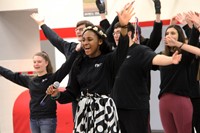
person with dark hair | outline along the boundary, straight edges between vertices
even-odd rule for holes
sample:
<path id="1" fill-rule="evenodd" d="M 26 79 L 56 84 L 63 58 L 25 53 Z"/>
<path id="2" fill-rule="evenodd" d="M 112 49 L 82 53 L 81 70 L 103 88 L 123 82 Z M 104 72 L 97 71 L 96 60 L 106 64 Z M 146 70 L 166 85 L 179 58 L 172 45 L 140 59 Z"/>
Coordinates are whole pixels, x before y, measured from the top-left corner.
<path id="1" fill-rule="evenodd" d="M 83 32 L 83 36 L 82 45 L 84 52 L 81 56 L 78 57 L 72 68 L 71 75 L 65 92 L 60 92 L 52 87 L 48 87 L 47 94 L 51 94 L 53 98 L 57 100 L 61 103 L 67 103 L 72 101 L 78 98 L 78 106 L 76 112 L 74 128 L 74 133 L 85 132 L 90 132 L 92 133 L 97 132 L 116 133 L 120 133 L 120 126 L 118 121 L 118 117 L 116 108 L 112 98 L 110 96 L 116 74 L 126 56 L 128 48 L 128 42 L 123 40 L 127 38 L 127 30 L 126 26 L 129 21 L 134 14 L 133 11 L 133 2 L 125 6 L 122 12 L 118 13 L 119 21 L 123 28 L 121 31 L 121 34 L 118 47 L 113 51 L 110 48 L 106 40 L 107 35 L 103 31 L 99 26 L 87 26 Z"/>
<path id="2" fill-rule="evenodd" d="M 134 42 L 139 42 L 141 46 L 142 45 L 148 46 L 150 48 L 154 51 L 156 50 L 160 43 L 162 38 L 162 22 L 160 18 L 161 12 L 161 5 L 160 0 L 153 0 L 154 4 L 156 18 L 154 24 L 153 29 L 151 33 L 149 38 L 144 38 L 141 31 L 141 28 L 137 23 L 133 24 L 129 22 L 128 27 L 128 34 L 130 39 L 134 39 Z M 115 29 L 114 26 L 117 22 L 118 20 L 117 16 L 109 28 L 106 32 L 108 37 L 108 41 L 112 43 L 113 44 L 113 48 L 114 47 L 118 46 L 114 43 L 117 42 L 114 40 L 117 40 L 113 38 L 113 33 Z M 147 85 L 149 94 L 149 98 L 150 100 L 151 86 L 151 76 L 150 71 L 147 71 L 146 76 L 147 74 Z M 151 132 L 150 121 L 150 114 L 149 115 L 149 132 Z M 139 39 L 139 40 L 136 39 L 140 38 Z M 150 113 L 150 110 L 149 112 Z"/>
<path id="3" fill-rule="evenodd" d="M 57 107 L 56 102 L 51 99 L 51 97 L 46 95 L 46 91 L 48 87 L 56 81 L 60 83 L 69 72 L 74 61 L 78 54 L 79 53 L 74 51 L 66 62 L 54 73 L 53 74 L 53 69 L 48 54 L 45 52 L 40 52 L 36 53 L 33 57 L 33 66 L 35 70 L 36 76 L 31 77 L 27 75 L 23 75 L 19 73 L 15 72 L 13 72 L 10 70 L 1 66 L 0 67 L 0 75 L 13 82 L 28 89 L 29 89 L 31 99 L 30 100 L 30 124 L 31 132 L 34 133 L 56 133 L 57 122 L 57 118 L 56 111 Z M 80 47 L 78 44 L 76 50 L 79 51 Z"/>
<path id="4" fill-rule="evenodd" d="M 172 57 L 169 57 L 165 55 L 161 55 L 157 54 L 153 51 L 149 47 L 135 43 L 131 37 L 128 38 L 129 47 L 127 55 L 116 76 L 113 89 L 112 96 L 116 104 L 117 110 L 118 112 L 120 125 L 122 133 L 149 133 L 149 106 L 149 93 L 147 83 L 148 85 L 148 77 L 146 73 L 150 72 L 154 64 L 155 65 L 164 66 L 172 64 L 178 64 L 181 59 L 181 55 L 178 55 L 178 52 L 174 53 Z"/>
<path id="5" fill-rule="evenodd" d="M 50 28 L 46 25 L 44 21 L 44 17 L 37 13 L 33 13 L 32 15 L 31 13 L 31 18 L 33 18 L 33 19 L 41 28 L 45 36 L 51 43 L 55 47 L 63 54 L 65 55 L 66 59 L 70 56 L 72 52 L 75 48 L 78 43 L 79 42 L 69 42 L 58 36 L 58 34 L 56 33 Z M 93 25 L 90 21 L 86 20 L 82 20 L 77 22 L 75 30 L 76 36 L 78 41 L 81 42 L 82 40 L 82 33 L 84 28 L 88 26 L 92 26 Z M 77 105 L 77 103 L 78 102 L 74 101 L 72 103 L 72 108 L 73 118 L 74 118 Z"/>
<path id="6" fill-rule="evenodd" d="M 171 47 L 178 47 L 183 50 L 186 51 L 187 51 L 196 55 L 191 62 L 190 66 L 189 67 L 189 71 L 190 93 L 190 97 L 193 107 L 193 117 L 192 121 L 193 129 L 192 133 L 200 133 L 200 91 L 200 87 L 199 83 L 200 77 L 199 61 L 200 51 L 199 46 L 200 48 L 199 37 L 199 33 L 200 29 L 197 28 L 200 26 L 200 18 L 198 14 L 194 12 L 189 12 L 183 14 L 179 13 L 175 18 L 175 21 L 177 21 L 183 25 L 183 30 L 184 28 L 185 33 L 191 44 L 183 44 L 182 42 L 178 42 L 178 41 L 170 37 L 166 37 L 167 45 Z M 193 40 L 192 42 L 190 41 Z"/>
<path id="7" fill-rule="evenodd" d="M 116 47 L 118 44 L 120 35 L 121 27 L 118 21 L 114 26 L 113 36 L 115 41 L 115 43 L 113 47 Z"/>
<path id="8" fill-rule="evenodd" d="M 159 100 L 159 104 L 160 116 L 161 120 L 164 130 L 165 133 L 191 133 L 192 131 L 192 119 L 193 109 L 192 104 L 190 98 L 190 77 L 189 75 L 191 74 L 189 70 L 190 68 L 191 63 L 194 57 L 194 55 L 180 49 L 184 46 L 180 44 L 180 47 L 170 47 L 166 44 L 169 42 L 165 39 L 166 46 L 165 44 L 165 49 L 160 53 L 162 54 L 170 56 L 171 55 L 177 50 L 182 54 L 182 58 L 179 64 L 175 65 L 171 65 L 163 67 L 160 66 L 159 68 L 161 75 L 160 92 L 158 96 Z M 178 25 L 171 25 L 166 28 L 165 36 L 166 38 L 170 37 L 174 39 L 175 40 L 180 41 L 183 45 L 185 42 L 185 37 L 182 28 Z M 191 41 L 189 38 L 189 42 Z"/>
<path id="9" fill-rule="evenodd" d="M 149 38 L 147 38 L 143 37 L 141 30 L 141 27 L 138 25 L 137 25 L 130 23 L 128 25 L 128 35 L 131 37 L 129 38 L 135 39 L 139 37 L 137 36 L 141 36 L 138 38 L 141 40 L 136 40 L 134 41 L 139 41 L 141 45 L 143 45 L 147 46 L 153 50 L 154 51 L 156 50 L 160 43 L 162 38 L 162 22 L 160 18 L 161 14 L 161 5 L 160 0 L 153 0 L 154 4 L 156 18 L 154 24 L 153 29 L 151 33 Z M 116 17 L 113 21 L 109 28 L 107 29 L 106 33 L 108 37 L 108 41 L 115 47 L 117 46 L 115 42 L 116 42 L 113 35 L 115 29 L 114 27 L 117 22 L 118 22 L 118 18 Z M 149 96 L 151 92 L 151 76 L 149 71 L 147 74 L 148 78 L 148 82 L 147 87 L 148 85 Z M 137 27 L 137 30 L 138 32 L 135 31 L 135 27 Z M 137 35 L 134 33 L 138 33 Z"/>

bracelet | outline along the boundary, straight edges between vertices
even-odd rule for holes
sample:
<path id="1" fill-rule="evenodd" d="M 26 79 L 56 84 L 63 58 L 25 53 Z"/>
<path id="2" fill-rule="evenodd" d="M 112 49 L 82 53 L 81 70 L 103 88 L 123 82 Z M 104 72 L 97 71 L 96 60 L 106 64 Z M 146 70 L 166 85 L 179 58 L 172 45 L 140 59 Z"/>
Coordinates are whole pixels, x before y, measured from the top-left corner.
<path id="1" fill-rule="evenodd" d="M 179 47 L 180 50 L 184 44 L 183 42 Z"/>

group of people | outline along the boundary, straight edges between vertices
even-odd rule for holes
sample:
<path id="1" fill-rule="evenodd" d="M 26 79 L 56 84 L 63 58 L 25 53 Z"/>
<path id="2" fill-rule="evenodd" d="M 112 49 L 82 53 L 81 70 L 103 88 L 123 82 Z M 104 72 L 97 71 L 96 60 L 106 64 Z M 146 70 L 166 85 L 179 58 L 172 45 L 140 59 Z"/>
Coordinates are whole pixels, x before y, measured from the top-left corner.
<path id="1" fill-rule="evenodd" d="M 160 0 L 153 0 L 155 9 L 156 19 L 154 23 L 153 29 L 149 38 L 143 38 L 140 27 L 136 24 L 129 23 L 134 14 L 134 2 L 128 3 L 118 13 L 111 25 L 105 16 L 105 5 L 104 1 L 96 0 L 96 4 L 102 19 L 99 27 L 86 20 L 79 21 L 76 26 L 75 32 L 79 43 L 66 41 L 60 37 L 50 28 L 45 24 L 44 19 L 37 13 L 30 14 L 34 21 L 40 26 L 48 40 L 66 57 L 66 62 L 53 74 L 51 63 L 47 53 L 42 51 L 33 56 L 33 65 L 37 75 L 33 78 L 15 73 L 8 69 L 0 66 L 0 74 L 4 77 L 13 82 L 29 89 L 31 98 L 30 105 L 30 125 L 32 133 L 56 133 L 56 101 L 62 104 L 72 102 L 73 107 L 74 125 L 73 133 L 94 133 L 98 132 L 113 133 L 150 133 L 150 107 L 149 103 L 151 88 L 151 78 L 150 74 L 151 70 L 159 70 L 161 75 L 160 92 L 158 95 L 161 120 L 165 133 L 192 133 L 193 127 L 195 127 L 196 133 L 200 132 L 200 124 L 199 120 L 200 110 L 198 106 L 200 102 L 200 94 L 198 81 L 200 77 L 199 61 L 200 49 L 196 47 L 199 45 L 200 19 L 199 14 L 191 12 L 183 16 L 179 14 L 175 19 L 181 23 L 183 20 L 187 21 L 187 28 L 184 29 L 187 36 L 188 42 L 181 27 L 175 23 L 168 26 L 165 32 L 165 46 L 164 50 L 158 53 L 154 52 L 161 42 L 162 36 L 162 21 L 160 20 L 161 8 Z M 52 85 L 56 81 L 60 82 L 69 73 L 69 78 L 66 90 L 61 92 Z M 41 106 L 40 102 L 46 94 L 50 95 L 46 100 L 45 104 Z"/>

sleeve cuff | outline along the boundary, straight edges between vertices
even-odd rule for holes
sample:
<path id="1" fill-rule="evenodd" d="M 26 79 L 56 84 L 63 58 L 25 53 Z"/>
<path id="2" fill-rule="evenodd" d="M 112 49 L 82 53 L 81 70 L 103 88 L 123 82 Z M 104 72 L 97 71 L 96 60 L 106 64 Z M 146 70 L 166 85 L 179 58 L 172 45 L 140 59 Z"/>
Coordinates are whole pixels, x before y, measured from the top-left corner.
<path id="1" fill-rule="evenodd" d="M 51 96 L 52 101 L 53 100 L 57 100 L 60 96 L 61 95 L 60 92 L 55 96 L 53 97 Z"/>

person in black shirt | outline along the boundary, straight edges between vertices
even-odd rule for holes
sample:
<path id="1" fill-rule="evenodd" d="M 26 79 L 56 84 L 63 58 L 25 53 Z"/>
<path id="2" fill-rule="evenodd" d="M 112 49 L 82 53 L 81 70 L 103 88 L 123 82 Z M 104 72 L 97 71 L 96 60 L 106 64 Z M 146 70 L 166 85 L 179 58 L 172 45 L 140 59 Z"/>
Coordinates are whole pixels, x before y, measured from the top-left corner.
<path id="1" fill-rule="evenodd" d="M 169 26 L 168 26 L 165 33 L 165 37 L 168 38 L 172 38 L 175 40 L 182 42 L 183 45 L 180 45 L 180 47 L 171 47 L 167 46 L 168 44 L 167 40 L 165 40 L 165 48 L 162 54 L 166 55 L 170 55 L 174 53 L 176 49 L 177 50 L 182 54 L 182 59 L 178 65 L 171 65 L 164 67 L 159 67 L 160 73 L 161 73 L 161 77 L 160 92 L 158 96 L 159 100 L 159 105 L 161 121 L 165 132 L 167 133 L 178 132 L 191 133 L 192 131 L 192 119 L 193 109 L 190 97 L 191 88 L 190 83 L 191 74 L 192 74 L 190 70 L 191 68 L 191 63 L 194 58 L 194 55 L 186 51 L 180 49 L 184 46 L 185 42 L 185 37 L 182 28 L 178 25 L 171 25 Z M 196 44 L 194 39 L 190 38 L 189 42 L 193 44 Z M 191 35 L 197 31 L 193 27 Z"/>
<path id="2" fill-rule="evenodd" d="M 131 44 L 128 51 L 126 58 L 120 68 L 116 76 L 113 89 L 112 96 L 116 104 L 117 110 L 118 112 L 120 125 L 122 133 L 134 133 L 132 132 L 141 133 L 149 133 L 149 100 L 150 98 L 148 86 L 148 77 L 147 73 L 149 73 L 153 67 L 153 65 L 157 65 L 164 66 L 172 64 L 178 64 L 181 58 L 181 55 L 176 55 L 179 53 L 177 52 L 171 57 L 157 54 L 148 47 L 143 45 L 136 44 L 133 40 L 133 38 L 129 38 L 128 43 Z"/>
<path id="3" fill-rule="evenodd" d="M 196 55 L 199 55 L 199 49 L 200 45 L 199 40 L 199 36 L 200 26 L 199 28 L 200 22 L 200 18 L 198 14 L 198 13 L 190 11 L 191 12 L 185 13 L 178 13 L 172 20 L 172 24 L 177 24 L 177 22 L 181 23 L 182 25 L 188 40 L 196 40 L 191 43 L 196 46 L 192 46 L 191 44 L 187 45 L 184 44 L 184 46 L 180 42 L 177 41 L 172 38 L 166 38 L 168 42 L 167 45 L 170 46 L 174 46 L 178 47 L 178 43 L 182 45 L 181 48 L 182 49 L 185 51 L 187 51 Z M 192 133 L 200 133 L 200 91 L 200 87 L 199 83 L 200 77 L 199 56 L 195 56 L 192 60 L 190 65 L 189 68 L 189 72 L 190 92 L 190 97 L 193 107 L 193 121 L 192 119 L 193 126 L 192 130 L 193 129 Z M 196 32 L 190 32 L 193 31 L 193 26 L 196 28 Z"/>
<path id="4" fill-rule="evenodd" d="M 121 36 L 118 47 L 112 52 L 111 47 L 107 44 L 106 39 L 106 35 L 100 27 L 96 26 L 90 26 L 85 29 L 83 33 L 82 47 L 84 51 L 83 55 L 79 57 L 77 61 L 74 63 L 70 78 L 69 83 L 64 92 L 59 92 L 56 88 L 56 90 L 52 87 L 48 87 L 47 94 L 51 94 L 53 98 L 58 100 L 58 102 L 63 103 L 67 103 L 79 98 L 78 106 L 76 112 L 74 128 L 74 133 L 83 132 L 96 132 L 117 133 L 121 133 L 120 129 L 118 119 L 117 111 L 113 100 L 110 96 L 111 90 L 113 86 L 115 76 L 127 53 L 128 47 L 128 42 L 124 41 L 124 39 L 128 38 L 127 34 L 127 30 L 126 26 L 129 21 L 133 15 L 133 10 L 132 3 L 126 5 L 121 13 L 118 13 L 120 22 L 120 24 L 124 27 L 121 31 Z"/>
<path id="5" fill-rule="evenodd" d="M 50 28 L 46 25 L 44 21 L 44 17 L 37 13 L 33 13 L 32 15 L 31 13 L 31 18 L 40 26 L 45 36 L 51 43 L 54 46 L 64 55 L 65 55 L 66 59 L 70 56 L 72 52 L 75 48 L 78 43 L 79 42 L 71 42 L 67 41 L 60 37 L 59 37 L 57 33 L 56 33 Z M 77 22 L 75 31 L 76 35 L 78 41 L 81 42 L 82 38 L 82 34 L 83 30 L 85 27 L 93 25 L 90 21 L 86 20 L 82 20 Z M 74 118 L 77 105 L 77 101 L 73 101 L 72 104 L 72 108 L 73 118 Z"/>
<path id="6" fill-rule="evenodd" d="M 30 77 L 27 75 L 21 75 L 23 74 L 13 72 L 10 70 L 1 66 L 0 67 L 0 75 L 13 82 L 28 89 L 29 89 L 31 99 L 30 102 L 30 122 L 31 132 L 34 133 L 56 133 L 56 127 L 57 123 L 56 112 L 57 107 L 55 101 L 51 100 L 51 97 L 49 96 L 46 97 L 42 104 L 41 105 L 42 98 L 43 100 L 46 95 L 46 91 L 48 87 L 56 81 L 61 82 L 64 77 L 68 74 L 74 61 L 78 54 L 79 53 L 74 51 L 67 61 L 54 73 L 52 67 L 51 62 L 47 53 L 45 52 L 40 52 L 36 53 L 33 57 L 33 66 L 35 70 L 36 76 Z M 80 45 L 77 45 L 76 51 L 80 50 Z"/>
<path id="7" fill-rule="evenodd" d="M 126 59 L 121 66 L 115 80 L 115 84 L 114 84 L 112 96 L 116 104 L 116 105 L 118 112 L 120 124 L 122 132 L 123 133 L 131 133 L 135 132 L 140 133 L 148 133 L 149 131 L 149 127 L 148 123 L 149 119 L 149 96 L 147 84 L 147 78 L 146 73 L 151 70 L 152 65 L 154 64 L 167 65 L 173 63 L 172 60 L 170 57 L 166 57 L 158 55 L 152 51 L 152 50 L 145 46 L 137 44 L 133 44 L 129 49 Z M 178 62 L 174 62 L 175 64 L 179 62 L 177 61 Z"/>

